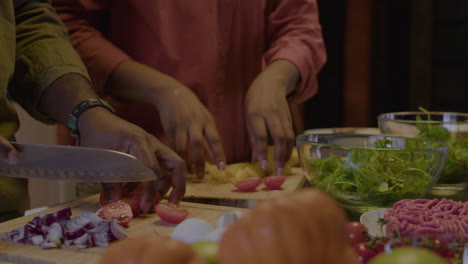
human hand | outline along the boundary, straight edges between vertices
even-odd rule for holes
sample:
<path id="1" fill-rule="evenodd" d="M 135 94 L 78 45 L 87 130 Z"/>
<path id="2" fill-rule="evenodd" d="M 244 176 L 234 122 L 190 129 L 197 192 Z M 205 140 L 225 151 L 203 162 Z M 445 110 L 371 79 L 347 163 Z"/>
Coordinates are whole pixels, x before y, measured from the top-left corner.
<path id="1" fill-rule="evenodd" d="M 292 119 L 288 103 L 286 97 L 294 88 L 299 77 L 299 73 L 296 67 L 290 62 L 278 60 L 268 66 L 254 81 L 250 87 L 246 96 L 245 106 L 246 124 L 249 136 L 252 146 L 252 161 L 258 161 L 263 168 L 267 169 L 267 143 L 268 138 L 267 129 L 272 137 L 274 145 L 274 157 L 277 176 L 284 174 L 284 167 L 291 153 L 294 143 L 294 134 L 292 124 Z"/>
<path id="2" fill-rule="evenodd" d="M 143 162 L 154 171 L 158 178 L 156 181 L 145 182 L 141 183 L 143 191 L 140 200 L 140 208 L 145 213 L 149 212 L 154 206 L 158 202 L 157 197 L 163 197 L 170 187 L 173 188 L 168 199 L 171 203 L 178 204 L 185 193 L 186 166 L 183 160 L 173 151 L 161 143 L 153 136 L 149 134 L 139 127 L 127 122 L 112 114 L 105 109 L 98 107 L 87 110 L 81 115 L 79 120 L 80 140 L 80 146 L 103 148 L 124 152 L 134 156 Z M 110 203 L 120 200 L 123 195 L 123 188 L 122 184 L 108 184 L 103 184 L 103 190 L 104 200 Z"/>
<path id="3" fill-rule="evenodd" d="M 127 60 L 119 65 L 113 72 L 108 82 L 106 91 L 110 94 L 135 101 L 154 105 L 159 111 L 162 125 L 166 135 L 170 141 L 172 147 L 183 159 L 187 161 L 189 169 L 193 169 L 198 178 L 204 177 L 205 149 L 209 152 L 220 170 L 225 167 L 225 155 L 219 134 L 213 117 L 192 91 L 176 80 L 168 75 L 132 60 Z"/>
<path id="4" fill-rule="evenodd" d="M 10 164 L 17 164 L 19 160 L 19 153 L 14 147 L 8 140 L 1 136 L 0 137 L 0 160 L 4 161 Z"/>
<path id="5" fill-rule="evenodd" d="M 218 133 L 214 119 L 211 114 L 199 100 L 193 92 L 182 86 L 166 91 L 168 92 L 161 96 L 156 105 L 160 113 L 161 120 L 165 133 L 168 137 L 174 150 L 185 160 L 198 178 L 203 178 L 205 171 L 205 157 L 206 143 L 209 144 L 209 151 L 211 151 L 211 155 L 217 165 L 218 169 L 225 169 L 225 156 L 220 137 Z"/>

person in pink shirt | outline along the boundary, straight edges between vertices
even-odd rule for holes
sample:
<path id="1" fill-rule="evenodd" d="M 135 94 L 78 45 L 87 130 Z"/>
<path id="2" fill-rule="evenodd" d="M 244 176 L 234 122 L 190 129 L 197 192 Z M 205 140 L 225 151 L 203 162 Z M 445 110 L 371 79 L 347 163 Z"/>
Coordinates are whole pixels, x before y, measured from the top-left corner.
<path id="1" fill-rule="evenodd" d="M 316 0 L 140 0 L 54 0 L 53 4 L 69 32 L 69 39 L 87 66 L 95 87 L 102 96 L 115 107 L 117 115 L 142 127 L 170 146 L 185 159 L 198 177 L 203 177 L 206 154 L 222 169 L 226 163 L 253 161 L 267 167 L 266 152 L 269 134 L 273 140 L 276 171 L 281 176 L 295 141 L 289 104 L 303 103 L 317 92 L 317 74 L 326 61 L 326 54 L 319 21 Z M 65 142 L 62 134 L 61 142 Z"/>

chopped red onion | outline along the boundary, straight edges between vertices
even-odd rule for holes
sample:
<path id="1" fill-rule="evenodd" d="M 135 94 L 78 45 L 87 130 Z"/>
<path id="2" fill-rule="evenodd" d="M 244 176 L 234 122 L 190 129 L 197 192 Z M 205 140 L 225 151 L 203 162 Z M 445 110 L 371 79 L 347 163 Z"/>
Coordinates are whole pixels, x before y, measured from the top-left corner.
<path id="1" fill-rule="evenodd" d="M 0 239 L 11 241 L 16 243 L 29 244 L 39 246 L 44 249 L 73 246 L 80 248 L 84 248 L 96 246 L 101 247 L 106 247 L 111 241 L 126 238 L 126 230 L 116 222 L 116 218 L 109 221 L 103 219 L 91 212 L 86 212 L 79 216 L 70 219 L 71 213 L 70 208 L 66 208 L 55 213 L 51 214 L 36 216 L 29 222 L 25 226 L 17 228 L 7 232 L 0 233 Z"/>
<path id="2" fill-rule="evenodd" d="M 109 236 L 111 239 L 111 241 L 115 240 L 119 240 L 123 239 L 127 236 L 127 232 L 126 229 L 119 224 L 118 225 L 118 221 L 115 218 L 110 221 Z"/>

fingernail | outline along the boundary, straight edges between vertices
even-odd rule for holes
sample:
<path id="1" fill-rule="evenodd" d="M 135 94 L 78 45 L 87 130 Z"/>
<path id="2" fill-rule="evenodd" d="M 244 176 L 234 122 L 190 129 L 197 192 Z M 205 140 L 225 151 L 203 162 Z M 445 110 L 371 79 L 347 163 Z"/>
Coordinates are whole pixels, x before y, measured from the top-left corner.
<path id="1" fill-rule="evenodd" d="M 267 160 L 262 160 L 261 163 L 262 170 L 263 168 L 264 170 L 267 169 L 268 165 L 268 164 Z"/>
<path id="2" fill-rule="evenodd" d="M 218 164 L 218 169 L 221 170 L 225 170 L 226 165 L 224 161 L 219 161 Z"/>

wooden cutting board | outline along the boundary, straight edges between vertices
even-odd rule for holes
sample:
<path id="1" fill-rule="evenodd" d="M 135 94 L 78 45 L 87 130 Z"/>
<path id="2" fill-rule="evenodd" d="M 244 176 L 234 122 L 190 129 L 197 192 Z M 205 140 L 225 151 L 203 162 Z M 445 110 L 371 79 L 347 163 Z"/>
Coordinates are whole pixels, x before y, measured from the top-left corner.
<path id="1" fill-rule="evenodd" d="M 0 263 L 56 264 L 55 263 L 65 264 L 98 263 L 100 257 L 107 248 L 97 248 L 79 249 L 72 247 L 57 249 L 50 249 L 44 250 L 39 247 L 8 242 L 0 240 Z M 22 217 L 6 222 L 0 224 L 0 232 L 5 232 L 24 225 L 38 215 L 42 213 L 52 213 L 57 211 L 66 207 L 70 207 L 72 211 L 72 217 L 80 215 L 86 211 L 90 211 L 94 212 L 101 207 L 98 202 L 98 194 L 90 197 L 68 203 L 31 215 Z M 152 236 L 170 235 L 175 225 L 164 222 L 155 214 L 149 214 L 145 215 L 141 215 L 132 220 L 128 229 L 128 237 L 133 238 L 143 235 Z M 246 210 L 228 207 L 182 202 L 181 205 L 189 211 L 189 217 L 194 218 L 201 218 L 215 224 L 219 217 L 232 210 Z"/>
<path id="2" fill-rule="evenodd" d="M 262 184 L 258 187 L 256 191 L 250 192 L 239 192 L 232 183 L 217 183 L 195 182 L 191 182 L 187 183 L 185 198 L 202 198 L 228 200 L 257 200 L 270 198 L 285 192 L 290 192 L 295 191 L 304 186 L 306 180 L 300 168 L 292 168 L 291 175 L 287 176 L 284 184 L 281 190 L 269 190 Z"/>

